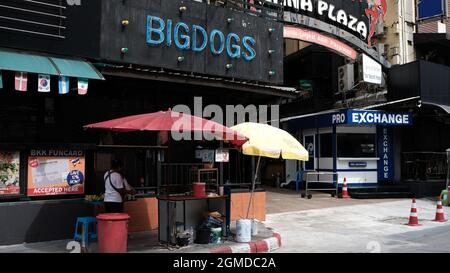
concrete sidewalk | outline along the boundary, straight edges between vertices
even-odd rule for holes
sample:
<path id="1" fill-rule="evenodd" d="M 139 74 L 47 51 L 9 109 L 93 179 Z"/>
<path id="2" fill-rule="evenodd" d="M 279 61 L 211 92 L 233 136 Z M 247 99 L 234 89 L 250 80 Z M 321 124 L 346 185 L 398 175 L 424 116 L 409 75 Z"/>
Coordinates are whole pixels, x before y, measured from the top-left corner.
<path id="1" fill-rule="evenodd" d="M 384 253 L 401 252 L 450 252 L 450 222 L 441 223 L 431 221 L 435 218 L 436 210 L 436 200 L 430 199 L 423 199 L 417 200 L 418 215 L 421 226 L 413 227 L 407 225 L 410 215 L 411 199 L 403 199 L 394 201 L 365 204 L 351 205 L 353 200 L 338 200 L 339 203 L 348 205 L 300 211 L 293 211 L 268 214 L 266 224 L 276 229 L 283 238 L 283 247 L 275 252 L 291 252 L 349 253 L 380 252 Z M 450 207 L 444 207 L 445 216 L 450 218 Z"/>
<path id="2" fill-rule="evenodd" d="M 267 214 L 303 211 L 307 210 L 328 208 L 346 206 L 365 204 L 375 204 L 396 201 L 400 199 L 345 199 L 332 198 L 329 193 L 311 192 L 312 196 L 312 199 L 301 198 L 299 193 L 295 191 L 287 189 L 279 189 L 270 187 L 266 187 L 266 208 Z"/>
<path id="3" fill-rule="evenodd" d="M 252 236 L 252 243 L 239 243 L 235 242 L 233 237 L 229 238 L 230 240 L 217 244 L 194 244 L 180 248 L 158 243 L 158 234 L 157 230 L 146 232 L 133 233 L 129 234 L 128 243 L 128 253 L 244 253 L 271 252 L 277 249 L 281 246 L 281 237 L 263 224 L 258 223 L 258 236 Z M 68 250 L 68 243 L 73 240 L 60 240 L 56 241 L 35 243 L 26 243 L 18 245 L 4 246 L 0 246 L 0 253 L 65 253 L 72 252 L 71 248 Z M 93 253 L 97 253 L 97 243 L 94 242 L 89 244 L 86 252 Z M 233 222 L 231 228 L 232 233 L 235 234 L 235 222 Z M 78 250 L 73 250 L 75 253 Z"/>

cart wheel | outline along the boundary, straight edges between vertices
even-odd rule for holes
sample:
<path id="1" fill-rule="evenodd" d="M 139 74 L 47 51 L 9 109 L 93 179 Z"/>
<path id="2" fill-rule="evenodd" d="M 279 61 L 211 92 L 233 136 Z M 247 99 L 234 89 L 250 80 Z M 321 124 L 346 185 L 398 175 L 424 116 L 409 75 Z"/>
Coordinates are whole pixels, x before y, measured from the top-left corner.
<path id="1" fill-rule="evenodd" d="M 335 193 L 332 193 L 331 196 L 332 197 L 334 198 L 335 197 Z"/>
<path id="2" fill-rule="evenodd" d="M 312 195 L 310 193 L 307 197 L 308 199 L 312 199 Z"/>
<path id="3" fill-rule="evenodd" d="M 301 196 L 301 198 L 306 198 L 306 194 L 304 193 L 302 193 Z"/>

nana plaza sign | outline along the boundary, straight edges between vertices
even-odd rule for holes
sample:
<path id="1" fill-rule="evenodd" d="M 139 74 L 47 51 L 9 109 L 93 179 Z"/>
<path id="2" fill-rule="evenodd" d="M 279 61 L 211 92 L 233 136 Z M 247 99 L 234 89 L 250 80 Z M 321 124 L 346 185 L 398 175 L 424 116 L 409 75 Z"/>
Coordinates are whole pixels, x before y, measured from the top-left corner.
<path id="1" fill-rule="evenodd" d="M 377 31 L 377 26 L 384 25 L 384 20 L 388 11 L 387 0 L 268 0 L 264 2 L 271 2 L 284 6 L 284 13 L 283 20 L 285 24 L 284 29 L 284 38 L 289 39 L 295 39 L 321 45 L 353 61 L 357 59 L 358 52 L 363 52 L 381 64 L 386 67 L 392 66 L 386 59 L 373 48 L 373 38 Z"/>
<path id="2" fill-rule="evenodd" d="M 283 5 L 286 11 L 290 11 L 308 16 L 325 22 L 334 25 L 355 35 L 367 43 L 370 48 L 372 45 L 372 38 L 376 31 L 376 25 L 383 22 L 387 12 L 387 0 L 301 0 L 268 0 L 265 2 L 270 2 Z"/>

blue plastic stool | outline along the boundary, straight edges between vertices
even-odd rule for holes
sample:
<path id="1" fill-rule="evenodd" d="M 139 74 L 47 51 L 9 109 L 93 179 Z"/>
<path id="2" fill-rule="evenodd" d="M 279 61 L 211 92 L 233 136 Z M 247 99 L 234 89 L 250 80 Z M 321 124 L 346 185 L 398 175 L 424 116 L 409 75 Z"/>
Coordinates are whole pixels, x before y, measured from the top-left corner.
<path id="1" fill-rule="evenodd" d="M 81 230 L 79 234 L 79 228 L 81 224 L 84 227 L 85 233 L 85 238 L 84 238 L 87 245 L 90 241 L 94 241 L 98 239 L 97 226 L 97 221 L 96 217 L 78 217 L 77 220 L 75 229 L 74 240 L 77 241 L 81 241 L 82 239 L 82 235 Z"/>

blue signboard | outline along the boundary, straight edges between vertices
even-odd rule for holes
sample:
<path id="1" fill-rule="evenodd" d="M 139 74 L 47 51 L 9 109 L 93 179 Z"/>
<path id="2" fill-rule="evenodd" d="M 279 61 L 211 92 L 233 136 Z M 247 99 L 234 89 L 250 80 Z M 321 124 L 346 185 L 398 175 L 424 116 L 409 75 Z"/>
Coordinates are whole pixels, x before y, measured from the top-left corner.
<path id="1" fill-rule="evenodd" d="M 380 159 L 378 163 L 378 181 L 381 182 L 394 181 L 394 166 L 393 133 L 393 128 L 391 127 L 381 126 L 377 128 L 377 136 L 378 140 L 377 144 L 378 148 L 378 156 Z"/>
<path id="2" fill-rule="evenodd" d="M 419 0 L 418 3 L 418 19 L 421 20 L 429 18 L 434 17 L 442 16 L 446 14 L 446 9 L 447 1 L 445 0 Z"/>
<path id="3" fill-rule="evenodd" d="M 332 115 L 331 120 L 332 124 L 364 125 L 412 125 L 412 115 L 409 113 L 395 113 L 379 111 L 350 110 L 340 112 Z"/>
<path id="4" fill-rule="evenodd" d="M 333 125 L 372 125 L 395 126 L 407 126 L 413 124 L 413 119 L 411 113 L 405 112 L 391 112 L 368 110 L 357 110 L 350 109 L 317 115 L 312 115 L 302 118 L 287 120 L 291 129 L 300 128 L 317 128 L 330 127 Z"/>
<path id="5" fill-rule="evenodd" d="M 74 170 L 70 172 L 69 172 L 67 176 L 67 182 L 69 186 L 73 186 L 83 184 L 84 180 L 84 176 L 82 172 L 78 170 Z"/>
<path id="6" fill-rule="evenodd" d="M 367 167 L 367 162 L 349 162 L 349 167 L 352 168 L 363 168 Z"/>

